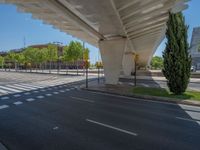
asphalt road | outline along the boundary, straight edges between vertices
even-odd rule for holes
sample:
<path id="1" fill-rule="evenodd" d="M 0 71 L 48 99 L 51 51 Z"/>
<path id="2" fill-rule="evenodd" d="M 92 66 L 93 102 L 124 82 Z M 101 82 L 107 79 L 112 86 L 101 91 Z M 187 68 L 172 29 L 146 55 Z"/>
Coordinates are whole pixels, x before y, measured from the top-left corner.
<path id="1" fill-rule="evenodd" d="M 10 150 L 137 150 L 192 150 L 199 150 L 200 146 L 200 108 L 196 107 L 148 101 L 140 99 L 133 99 L 111 95 L 90 92 L 77 89 L 78 85 L 72 85 L 65 84 L 57 86 L 43 88 L 36 90 L 31 90 L 27 96 L 24 91 L 16 97 L 13 93 L 6 95 L 7 99 L 1 99 L 6 96 L 0 96 L 0 142 Z"/>

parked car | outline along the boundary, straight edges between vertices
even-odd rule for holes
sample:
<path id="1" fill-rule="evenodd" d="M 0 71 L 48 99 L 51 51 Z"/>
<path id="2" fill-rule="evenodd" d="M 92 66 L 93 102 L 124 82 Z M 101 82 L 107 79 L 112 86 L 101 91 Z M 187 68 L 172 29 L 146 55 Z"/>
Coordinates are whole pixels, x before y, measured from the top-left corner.
<path id="1" fill-rule="evenodd" d="M 195 66 L 191 66 L 191 72 L 196 72 L 196 67 Z"/>

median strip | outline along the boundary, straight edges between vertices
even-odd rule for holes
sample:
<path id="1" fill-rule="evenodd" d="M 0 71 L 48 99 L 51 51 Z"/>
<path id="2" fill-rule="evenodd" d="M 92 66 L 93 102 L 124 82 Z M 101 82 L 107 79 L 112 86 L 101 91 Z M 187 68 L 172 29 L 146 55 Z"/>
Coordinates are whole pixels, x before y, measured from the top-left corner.
<path id="1" fill-rule="evenodd" d="M 130 135 L 137 136 L 138 134 L 133 132 L 118 128 L 110 125 L 98 122 L 93 120 L 87 119 L 86 120 L 86 121 L 91 123 L 99 125 L 105 127 L 115 130 L 117 130 L 117 131 L 125 133 Z"/>

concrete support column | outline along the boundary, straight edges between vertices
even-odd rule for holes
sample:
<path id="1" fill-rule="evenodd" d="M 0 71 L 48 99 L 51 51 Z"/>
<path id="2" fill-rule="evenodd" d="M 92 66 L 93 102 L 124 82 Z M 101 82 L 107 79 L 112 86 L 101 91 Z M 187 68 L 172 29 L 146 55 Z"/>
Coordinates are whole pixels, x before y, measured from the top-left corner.
<path id="1" fill-rule="evenodd" d="M 119 79 L 120 73 L 122 66 L 123 55 L 126 48 L 127 43 L 127 39 L 125 38 L 119 38 L 121 39 L 117 39 L 107 40 L 99 41 L 99 46 L 101 54 L 102 60 L 104 66 L 104 70 L 105 76 L 106 84 L 117 84 Z"/>
<path id="2" fill-rule="evenodd" d="M 133 54 L 131 53 L 125 53 L 124 55 L 122 64 L 123 68 L 123 72 L 125 76 L 130 76 L 132 71 L 133 72 L 134 72 L 135 64 L 133 58 Z"/>

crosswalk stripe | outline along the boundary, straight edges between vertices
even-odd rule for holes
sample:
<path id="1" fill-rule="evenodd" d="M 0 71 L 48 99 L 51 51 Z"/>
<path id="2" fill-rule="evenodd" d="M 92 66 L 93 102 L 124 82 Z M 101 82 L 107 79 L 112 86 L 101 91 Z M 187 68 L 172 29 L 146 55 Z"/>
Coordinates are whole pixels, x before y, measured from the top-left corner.
<path id="1" fill-rule="evenodd" d="M 9 93 L 9 91 L 14 92 L 21 92 L 21 91 L 11 88 L 4 86 L 0 86 L 1 89 L 8 90 Z"/>
<path id="2" fill-rule="evenodd" d="M 0 89 L 0 93 L 7 94 L 10 92 Z"/>
<path id="3" fill-rule="evenodd" d="M 28 84 L 21 83 L 21 85 L 32 87 L 37 88 L 44 88 L 44 86 L 43 86 L 37 85 L 39 86 L 34 85 L 30 84 L 32 85 Z"/>
<path id="4" fill-rule="evenodd" d="M 25 91 L 29 91 L 30 90 L 25 88 L 19 87 L 17 87 L 13 85 L 6 85 L 6 86 L 16 89 L 23 90 L 21 92 Z"/>
<path id="5" fill-rule="evenodd" d="M 26 86 L 25 86 L 18 84 L 14 84 L 15 86 L 25 88 L 33 90 L 38 88 L 33 88 Z"/>

